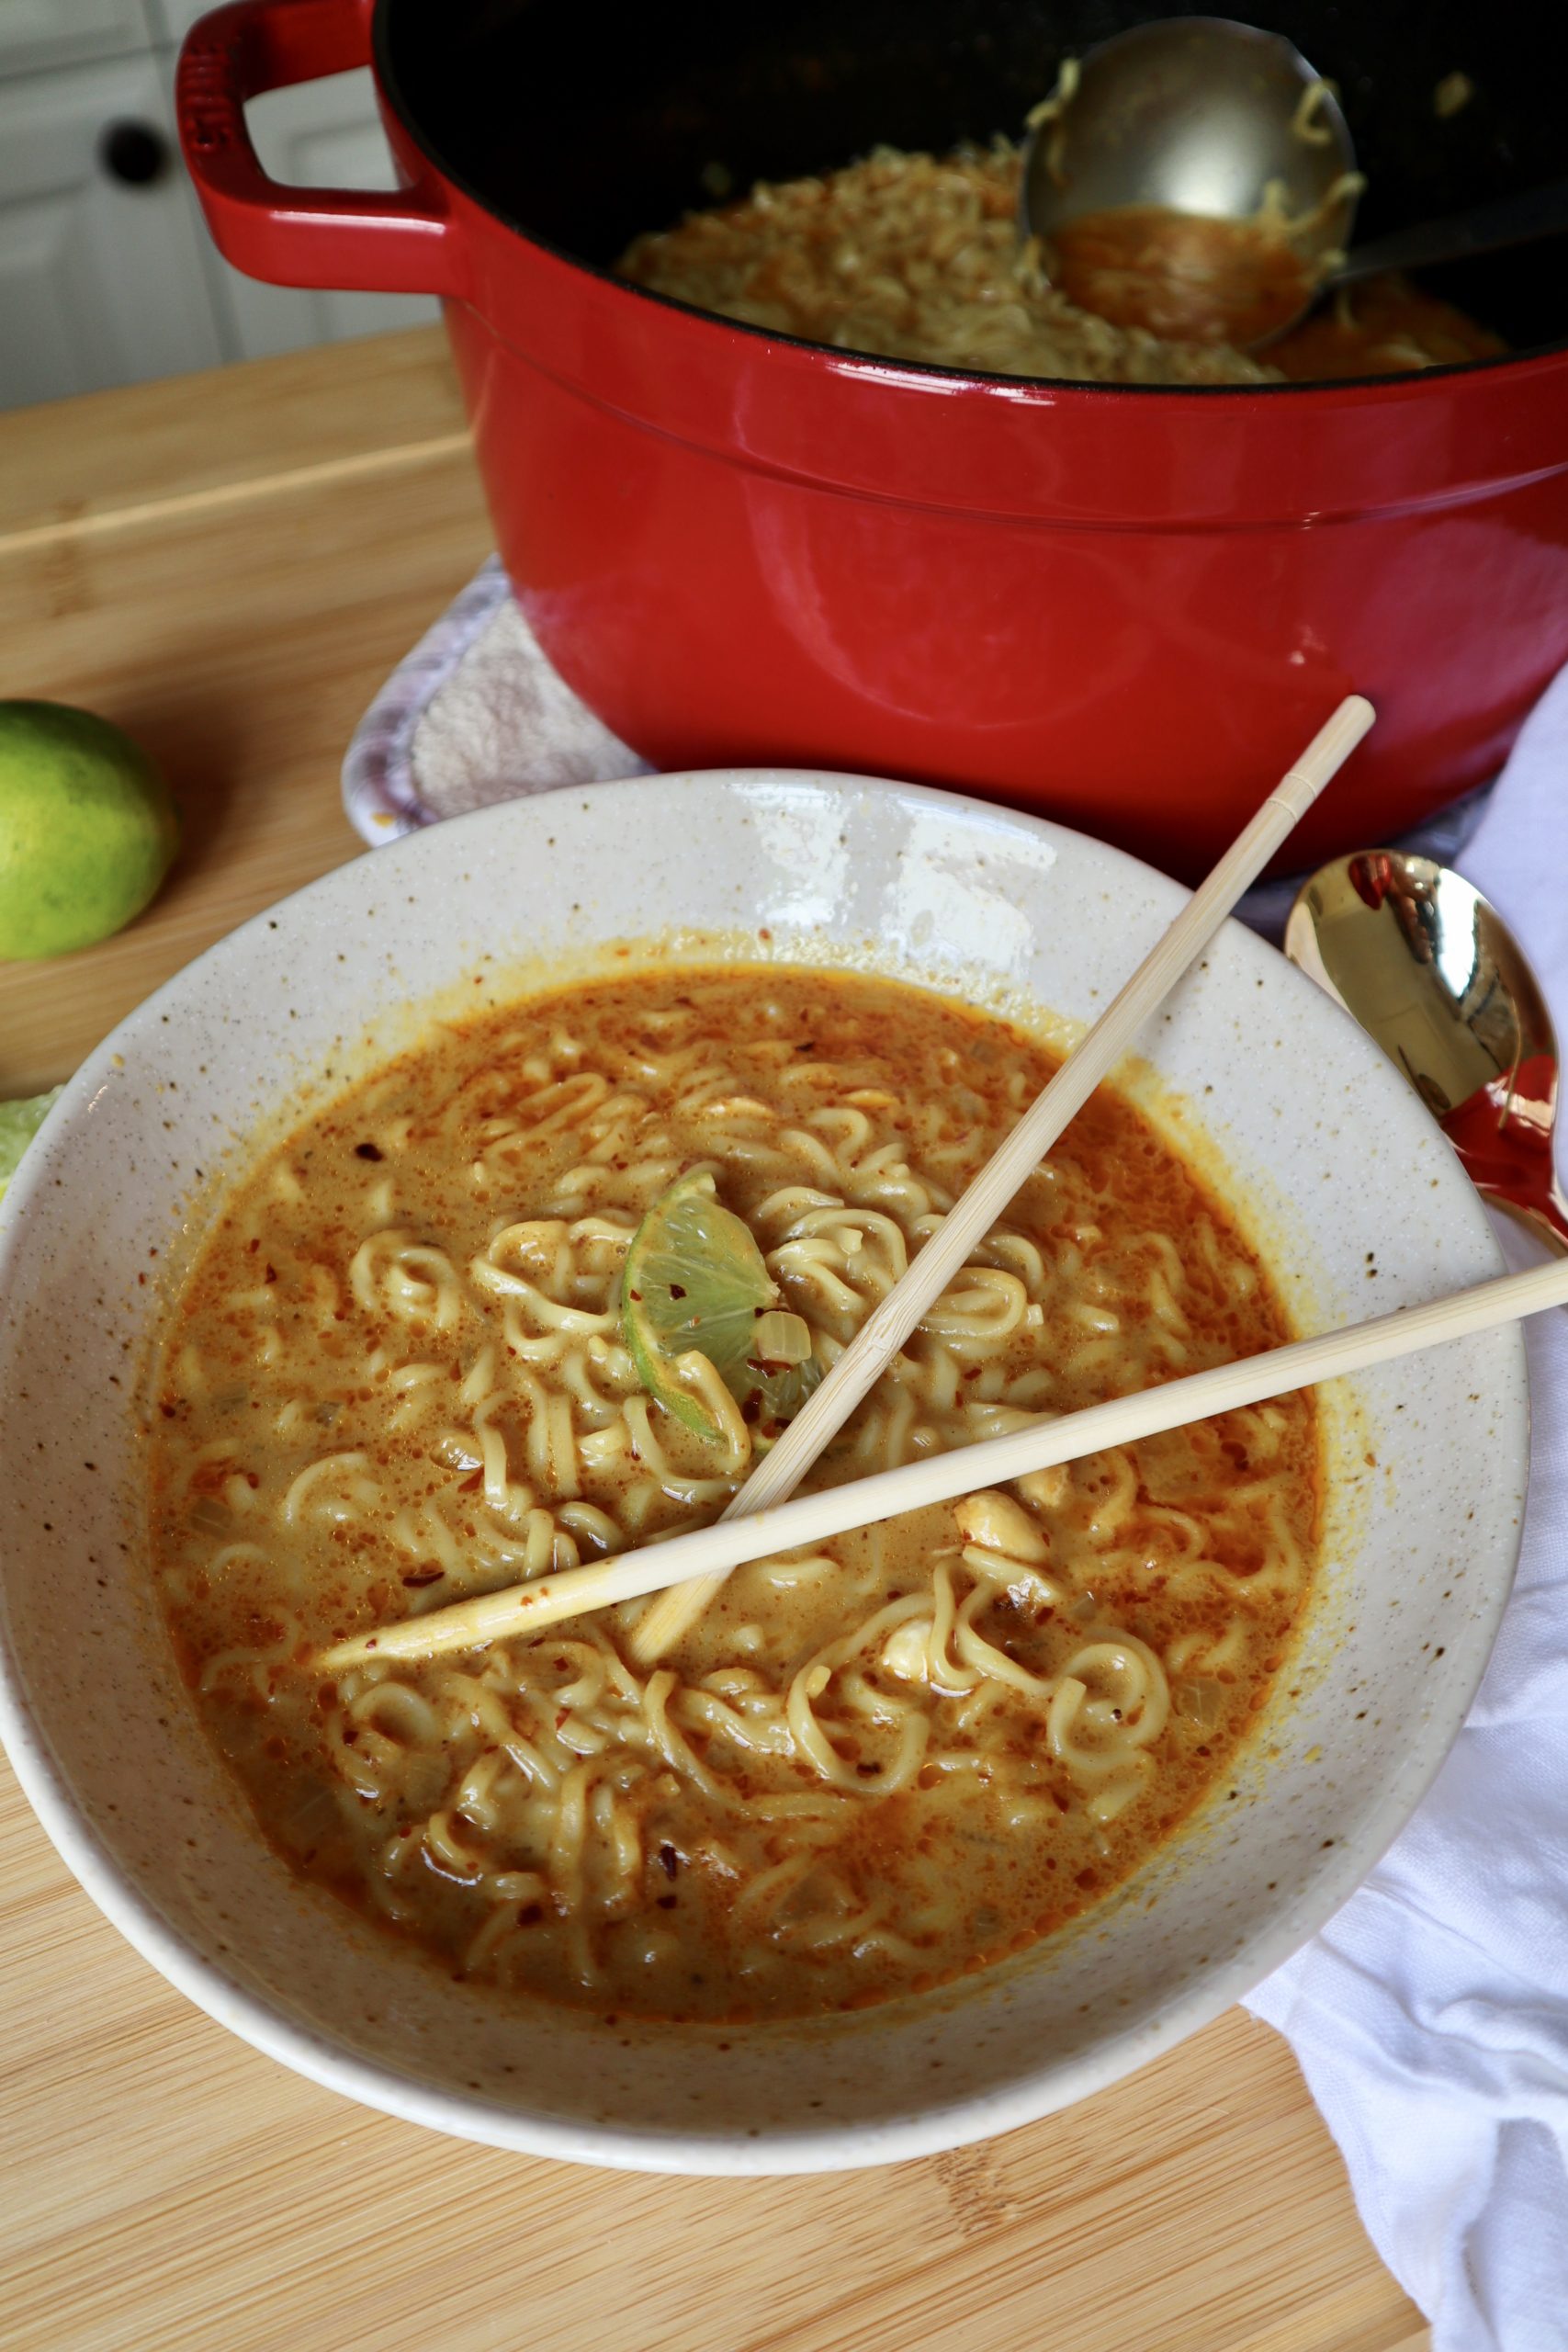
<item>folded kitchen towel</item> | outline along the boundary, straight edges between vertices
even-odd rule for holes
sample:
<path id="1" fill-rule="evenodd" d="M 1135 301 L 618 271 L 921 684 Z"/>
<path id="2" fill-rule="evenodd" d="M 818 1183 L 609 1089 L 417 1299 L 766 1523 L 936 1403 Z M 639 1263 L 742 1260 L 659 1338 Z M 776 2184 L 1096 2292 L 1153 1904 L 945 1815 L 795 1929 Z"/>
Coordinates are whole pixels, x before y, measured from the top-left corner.
<path id="1" fill-rule="evenodd" d="M 343 790 L 345 812 L 361 837 L 375 846 L 425 825 L 502 800 L 563 786 L 613 781 L 649 773 L 648 765 L 593 715 L 550 665 L 514 601 L 499 557 L 491 557 L 389 679 L 355 730 L 344 762 Z"/>
<path id="2" fill-rule="evenodd" d="M 1466 1724 L 1426 1802 L 1371 1877 L 1319 1935 L 1253 1993 L 1248 2007 L 1289 2036 L 1312 2092 L 1346 2158 L 1362 2219 L 1384 2260 L 1433 2324 L 1433 2352 L 1564 2352 L 1568 2345 L 1568 1314 L 1554 1312 L 1527 1324 L 1533 1421 L 1529 1498 L 1518 1578 L 1488 1671 Z M 1517 932 L 1560 1019 L 1568 1013 L 1568 673 L 1562 673 L 1529 720 L 1458 865 Z M 1533 1243 L 1498 1223 L 1512 1263 L 1539 1255 Z"/>

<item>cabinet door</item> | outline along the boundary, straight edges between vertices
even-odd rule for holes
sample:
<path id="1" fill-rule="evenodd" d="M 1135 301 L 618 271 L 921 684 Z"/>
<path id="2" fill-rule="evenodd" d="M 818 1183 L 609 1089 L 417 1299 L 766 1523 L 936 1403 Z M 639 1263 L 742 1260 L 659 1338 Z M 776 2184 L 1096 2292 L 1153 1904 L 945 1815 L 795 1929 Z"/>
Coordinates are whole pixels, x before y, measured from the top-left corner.
<path id="1" fill-rule="evenodd" d="M 155 36 L 156 27 L 144 14 L 140 0 L 0 0 L 0 77 L 45 66 L 143 51 Z"/>
<path id="2" fill-rule="evenodd" d="M 149 56 L 25 76 L 0 85 L 0 406 L 12 406 L 214 365 L 224 356 L 206 281 L 200 245 L 158 66 Z M 117 151 L 122 173 L 157 165 L 150 178 L 118 176 L 108 156 L 109 133 L 128 125 L 148 135 Z"/>
<path id="3" fill-rule="evenodd" d="M 291 186 L 389 190 L 396 185 L 389 152 L 380 127 L 371 74 L 367 68 L 268 93 L 249 104 L 246 116 L 258 153 L 270 176 Z M 260 356 L 311 345 L 425 322 L 439 317 L 439 304 L 421 297 L 277 288 L 259 283 L 220 263 L 222 292 L 236 345 L 244 356 Z"/>
<path id="4" fill-rule="evenodd" d="M 224 0 L 143 0 L 154 41 L 177 47 L 198 21 L 222 5 Z M 30 5 L 46 7 L 60 5 L 60 0 L 0 0 L 0 7 L 14 5 Z M 128 5 L 130 0 L 85 0 L 91 6 Z M 81 5 L 83 0 L 67 0 L 70 6 Z"/>
<path id="5" fill-rule="evenodd" d="M 157 40 L 177 45 L 200 18 L 220 4 L 220 0 L 146 0 Z"/>

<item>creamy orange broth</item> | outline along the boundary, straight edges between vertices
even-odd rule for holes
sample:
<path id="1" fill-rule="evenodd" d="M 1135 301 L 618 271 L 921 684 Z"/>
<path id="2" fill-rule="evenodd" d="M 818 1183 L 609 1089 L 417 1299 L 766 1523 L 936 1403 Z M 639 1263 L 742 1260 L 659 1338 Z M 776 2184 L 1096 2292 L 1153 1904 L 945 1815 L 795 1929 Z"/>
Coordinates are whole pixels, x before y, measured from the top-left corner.
<path id="1" fill-rule="evenodd" d="M 152 1569 L 194 1702 L 269 1838 L 292 1866 L 477 1982 L 622 2014 L 726 2019 L 851 2007 L 935 1985 L 1024 1947 L 1101 1898 L 1168 1838 L 1231 1762 L 1289 1645 L 1314 1562 L 1319 1446 L 1311 1397 L 1291 1397 L 739 1572 L 680 1649 L 652 1671 L 631 1663 L 636 1606 L 425 1666 L 379 1662 L 322 1683 L 311 1656 L 340 1636 L 716 1516 L 749 1465 L 712 1453 L 644 1396 L 617 1331 L 619 1262 L 641 1213 L 683 1169 L 702 1161 L 756 1235 L 782 1295 L 830 1362 L 1052 1069 L 1049 1054 L 1001 1021 L 891 982 L 798 970 L 726 967 L 605 981 L 444 1029 L 299 1127 L 233 1186 L 170 1311 L 150 1410 Z M 1101 1089 L 817 1468 L 837 1482 L 1279 1343 L 1290 1332 L 1269 1278 L 1221 1204 L 1122 1096 Z"/>
<path id="2" fill-rule="evenodd" d="M 1070 301 L 1122 327 L 1137 327 L 1172 340 L 1247 349 L 1289 326 L 1311 300 L 1314 286 L 1309 266 L 1281 232 L 1260 221 L 1241 221 L 1182 213 L 1160 205 L 1136 205 L 1089 214 L 1062 226 L 1051 243 L 1052 280 Z"/>

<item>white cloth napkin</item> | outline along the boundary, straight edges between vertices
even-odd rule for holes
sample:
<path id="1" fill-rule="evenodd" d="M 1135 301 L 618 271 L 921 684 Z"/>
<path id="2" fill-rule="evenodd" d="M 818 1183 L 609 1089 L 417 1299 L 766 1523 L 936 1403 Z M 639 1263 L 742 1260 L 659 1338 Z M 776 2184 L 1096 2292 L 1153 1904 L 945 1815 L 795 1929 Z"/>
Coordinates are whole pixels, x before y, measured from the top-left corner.
<path id="1" fill-rule="evenodd" d="M 1568 2345 L 1568 1314 L 1557 1310 L 1527 1325 L 1534 1430 L 1529 1507 L 1518 1578 L 1485 1679 L 1465 1727 L 1428 1797 L 1380 1866 L 1318 1937 L 1256 1990 L 1247 2005 L 1290 2038 L 1313 2094 L 1345 2156 L 1362 2219 L 1385 2262 L 1433 2324 L 1433 2352 L 1564 2352 Z M 1497 906 L 1534 963 L 1561 1028 L 1568 1012 L 1568 672 L 1562 673 L 1526 726 L 1477 831 L 1456 863 Z M 1499 1223 L 1512 1263 L 1530 1261 L 1532 1243 Z"/>

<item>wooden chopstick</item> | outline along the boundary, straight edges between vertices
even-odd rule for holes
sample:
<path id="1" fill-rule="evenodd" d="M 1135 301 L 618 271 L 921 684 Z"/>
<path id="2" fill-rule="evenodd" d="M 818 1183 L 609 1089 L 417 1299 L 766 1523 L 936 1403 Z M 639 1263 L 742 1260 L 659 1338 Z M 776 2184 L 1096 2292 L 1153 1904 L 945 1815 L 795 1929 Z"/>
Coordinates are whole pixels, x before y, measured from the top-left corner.
<path id="1" fill-rule="evenodd" d="M 315 1661 L 323 1677 L 368 1661 L 428 1658 L 533 1633 L 560 1620 L 710 1577 L 722 1578 L 744 1562 L 829 1540 L 844 1532 L 1303 1388 L 1568 1303 L 1568 1260 L 1492 1280 L 1461 1293 L 1247 1357 L 1008 1434 L 829 1488 L 618 1555 L 444 1608 L 338 1644 Z"/>
<path id="2" fill-rule="evenodd" d="M 783 1435 L 730 1500 L 723 1522 L 767 1509 L 788 1497 L 1093 1091 L 1372 724 L 1375 713 L 1367 699 L 1352 695 L 1341 703 L 1103 1013 L 1072 1052 L 886 1295 Z M 721 1585 L 724 1570 L 674 1587 L 643 1616 L 631 1639 L 633 1659 L 646 1667 L 683 1636 Z"/>

